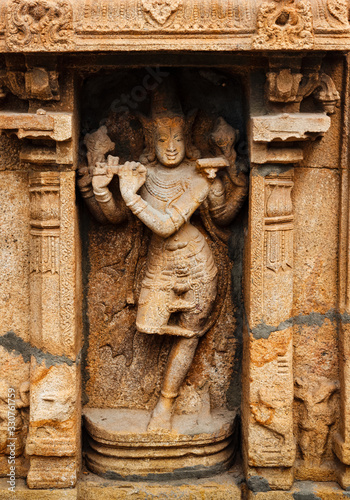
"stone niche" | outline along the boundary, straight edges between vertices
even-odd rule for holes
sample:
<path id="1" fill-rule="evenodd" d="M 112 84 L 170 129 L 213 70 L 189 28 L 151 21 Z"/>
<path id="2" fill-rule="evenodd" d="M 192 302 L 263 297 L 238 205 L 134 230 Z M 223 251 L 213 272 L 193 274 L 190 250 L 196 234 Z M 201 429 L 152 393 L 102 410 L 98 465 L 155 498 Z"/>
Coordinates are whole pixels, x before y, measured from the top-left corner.
<path id="1" fill-rule="evenodd" d="M 155 0 L 76 0 L 0 0 L 0 319 L 0 497 L 6 499 L 180 498 L 209 499 L 345 499 L 350 488 L 349 199 L 349 6 L 346 0 Z"/>
<path id="2" fill-rule="evenodd" d="M 201 476 L 227 469 L 234 456 L 233 438 L 240 401 L 240 374 L 242 342 L 242 306 L 240 284 L 234 299 L 231 278 L 233 271 L 238 284 L 242 282 L 243 212 L 237 217 L 247 195 L 248 149 L 247 145 L 243 87 L 241 79 L 226 72 L 203 68 L 151 68 L 97 74 L 86 80 L 81 93 L 81 128 L 88 159 L 84 163 L 84 147 L 78 184 L 92 214 L 86 215 L 86 203 L 82 207 L 84 220 L 83 241 L 87 242 L 83 260 L 86 264 L 86 333 L 88 344 L 84 370 L 85 392 L 84 418 L 90 448 L 86 454 L 88 466 L 95 472 L 129 478 L 154 476 L 167 477 L 173 472 L 174 477 Z M 152 229 L 123 208 L 118 178 L 114 176 L 109 187 L 118 209 L 111 216 L 92 182 L 85 169 L 92 169 L 97 160 L 106 162 L 107 152 L 122 165 L 129 161 L 143 161 L 149 169 L 144 195 L 173 208 L 188 189 L 194 190 L 187 171 L 200 158 L 220 158 L 232 168 L 229 175 L 223 172 L 216 180 L 217 189 L 212 199 L 192 210 L 190 230 L 197 236 L 187 240 L 179 226 L 168 238 L 160 256 L 159 242 L 152 238 Z M 177 167 L 165 167 L 145 150 L 146 127 L 152 127 L 150 140 L 155 141 L 159 134 L 173 129 L 176 137 L 182 122 L 187 156 Z M 172 422 L 148 422 L 161 394 L 174 394 Z M 156 308 L 145 314 L 146 329 L 139 324 L 139 311 L 146 293 L 151 293 Z M 170 365 L 188 363 L 181 376 Z M 172 315 L 156 328 L 160 319 L 163 309 Z M 237 253 L 234 269 L 228 253 Z M 181 329 L 180 325 L 195 329 L 196 335 Z M 102 221 L 100 209 L 111 218 Z M 118 211 L 120 220 L 111 224 Z M 147 96 L 146 85 L 154 88 Z M 238 157 L 234 147 L 243 152 Z M 215 188 L 212 178 L 206 181 Z M 200 173 L 197 182 L 205 179 Z M 231 227 L 233 220 L 235 224 L 234 234 Z M 211 171 L 204 176 L 217 175 Z M 169 120 L 175 120 L 171 129 Z"/>

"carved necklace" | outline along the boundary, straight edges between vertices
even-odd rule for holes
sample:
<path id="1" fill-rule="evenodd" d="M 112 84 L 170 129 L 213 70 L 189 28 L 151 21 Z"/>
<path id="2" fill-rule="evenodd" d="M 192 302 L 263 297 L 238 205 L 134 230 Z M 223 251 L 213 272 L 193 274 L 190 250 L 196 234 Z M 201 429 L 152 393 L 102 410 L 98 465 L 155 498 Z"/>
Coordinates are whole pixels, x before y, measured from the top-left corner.
<path id="1" fill-rule="evenodd" d="M 146 189 L 152 196 L 161 201 L 165 202 L 169 202 L 173 201 L 183 194 L 187 188 L 187 184 L 186 179 L 180 178 L 172 179 L 170 174 L 160 171 L 155 172 L 150 170 L 147 177 L 145 184 Z"/>

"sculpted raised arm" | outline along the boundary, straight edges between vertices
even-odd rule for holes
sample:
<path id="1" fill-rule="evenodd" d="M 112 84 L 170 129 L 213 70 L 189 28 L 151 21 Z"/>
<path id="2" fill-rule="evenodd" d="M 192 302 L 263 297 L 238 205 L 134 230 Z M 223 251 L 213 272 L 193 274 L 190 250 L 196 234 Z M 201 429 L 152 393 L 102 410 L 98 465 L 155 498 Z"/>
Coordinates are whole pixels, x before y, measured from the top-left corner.
<path id="1" fill-rule="evenodd" d="M 113 178 L 113 174 L 106 172 L 105 156 L 115 148 L 115 143 L 110 140 L 106 126 L 102 126 L 97 130 L 90 134 L 86 134 L 84 138 L 84 143 L 87 149 L 87 160 L 88 166 L 80 168 L 78 172 L 80 177 L 78 180 L 78 186 L 85 201 L 88 206 L 90 211 L 96 220 L 101 223 L 119 223 L 125 220 L 127 216 L 127 212 L 123 204 L 117 204 L 107 186 Z"/>
<path id="2" fill-rule="evenodd" d="M 88 167 L 83 167 L 78 170 L 79 177 L 77 183 L 82 196 L 89 209 L 89 210 L 96 220 L 102 224 L 108 223 L 108 221 L 95 198 L 92 185 L 92 175 Z"/>
<path id="3" fill-rule="evenodd" d="M 223 179 L 216 179 L 213 184 L 208 197 L 209 207 L 212 217 L 218 224 L 223 226 L 230 224 L 243 204 L 248 188 L 248 182 L 246 176 L 242 173 L 237 173 L 235 168 L 234 172 L 229 168 Z"/>
<path id="4" fill-rule="evenodd" d="M 222 178 L 216 178 L 208 196 L 209 209 L 212 217 L 218 224 L 223 226 L 230 224 L 241 207 L 247 193 L 248 187 L 248 182 L 244 173 L 237 171 L 236 160 L 236 153 L 234 147 L 236 140 L 237 133 L 223 118 L 219 118 L 216 123 L 213 133 L 211 135 L 211 140 L 217 152 L 220 151 L 228 161 L 229 165 Z"/>
<path id="5" fill-rule="evenodd" d="M 109 222 L 117 224 L 122 222 L 127 218 L 126 210 L 124 210 L 122 206 L 118 206 L 111 192 L 107 187 L 113 178 L 113 174 L 107 167 L 106 171 L 106 164 L 102 163 L 97 163 L 93 173 L 92 185 L 95 198 L 104 215 Z"/>

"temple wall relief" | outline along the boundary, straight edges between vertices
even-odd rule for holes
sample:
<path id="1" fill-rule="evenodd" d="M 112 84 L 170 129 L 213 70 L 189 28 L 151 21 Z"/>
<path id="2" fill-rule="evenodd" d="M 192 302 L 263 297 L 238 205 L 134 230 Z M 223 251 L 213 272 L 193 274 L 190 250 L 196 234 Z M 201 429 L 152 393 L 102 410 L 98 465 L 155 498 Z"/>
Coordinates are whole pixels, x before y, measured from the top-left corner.
<path id="1" fill-rule="evenodd" d="M 190 0 L 76 1 L 0 0 L 0 498 L 22 498 L 124 498 L 133 492 L 140 498 L 224 498 L 252 500 L 284 498 L 341 498 L 350 486 L 349 325 L 349 65 L 350 31 L 348 2 L 328 0 Z M 15 476 L 15 490 L 8 490 L 7 477 Z"/>

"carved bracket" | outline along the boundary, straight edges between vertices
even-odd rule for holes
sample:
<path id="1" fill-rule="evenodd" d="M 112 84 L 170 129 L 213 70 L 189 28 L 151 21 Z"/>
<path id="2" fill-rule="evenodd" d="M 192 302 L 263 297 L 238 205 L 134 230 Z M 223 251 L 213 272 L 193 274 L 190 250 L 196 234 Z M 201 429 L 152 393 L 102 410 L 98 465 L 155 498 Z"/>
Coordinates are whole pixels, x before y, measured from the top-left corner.
<path id="1" fill-rule="evenodd" d="M 324 135 L 329 129 L 331 124 L 330 118 L 324 113 L 284 113 L 276 115 L 268 115 L 252 117 L 250 121 L 250 138 L 251 162 L 258 164 L 274 163 L 283 164 L 299 164 L 303 159 L 303 148 L 295 146 L 295 143 L 308 141 Z"/>
<path id="2" fill-rule="evenodd" d="M 2 132 L 13 133 L 20 139 L 24 139 L 20 154 L 21 161 L 26 163 L 41 164 L 60 164 L 69 165 L 73 164 L 73 150 L 72 146 L 73 126 L 73 116 L 71 113 L 49 112 L 42 110 L 38 110 L 37 113 L 26 113 L 0 112 L 0 129 Z"/>
<path id="3" fill-rule="evenodd" d="M 27 55 L 25 59 L 16 57 L 14 58 L 6 57 L 6 69 L 0 70 L 0 86 L 2 90 L 0 97 L 5 97 L 8 92 L 12 93 L 21 99 L 36 99 L 44 101 L 60 100 L 60 92 L 58 78 L 58 74 L 55 57 L 49 59 L 45 56 L 35 57 Z"/>
<path id="4" fill-rule="evenodd" d="M 283 111 L 294 112 L 298 112 L 302 101 L 308 96 L 313 95 L 316 102 L 320 105 L 322 110 L 328 114 L 334 114 L 336 106 L 340 99 L 340 96 L 331 77 L 324 73 L 320 68 L 320 62 L 313 61 L 310 67 L 303 68 L 301 72 L 301 59 L 292 57 L 282 60 L 278 57 L 270 60 L 270 70 L 267 75 L 266 96 L 267 100 L 273 109 L 281 111 L 281 106 Z"/>

